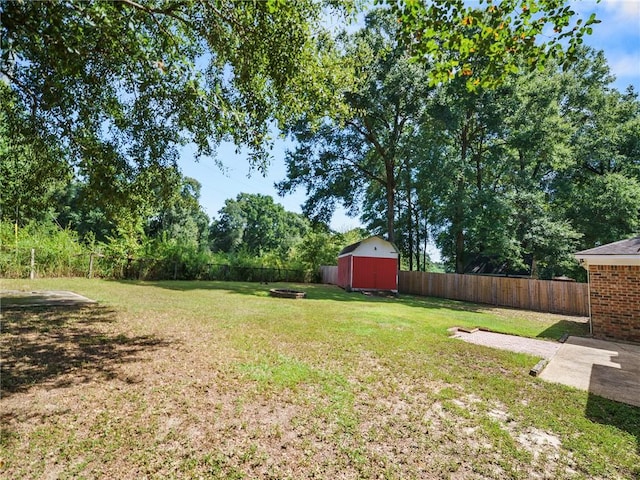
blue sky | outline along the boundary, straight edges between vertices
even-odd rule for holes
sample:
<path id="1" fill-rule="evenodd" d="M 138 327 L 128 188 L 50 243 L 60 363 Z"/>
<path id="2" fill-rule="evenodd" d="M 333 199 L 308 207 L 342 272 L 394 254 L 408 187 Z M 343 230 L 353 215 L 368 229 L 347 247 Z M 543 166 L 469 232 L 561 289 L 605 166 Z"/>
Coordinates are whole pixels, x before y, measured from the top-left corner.
<path id="1" fill-rule="evenodd" d="M 227 198 L 235 198 L 240 192 L 271 195 L 289 211 L 301 212 L 301 205 L 305 199 L 305 191 L 298 191 L 281 199 L 272 184 L 285 178 L 286 174 L 284 155 L 286 148 L 292 145 L 290 141 L 278 140 L 273 150 L 273 160 L 266 177 L 249 168 L 246 153 L 237 154 L 235 145 L 222 144 L 218 151 L 218 157 L 226 167 L 226 172 L 221 171 L 211 159 L 202 159 L 196 163 L 193 159 L 193 151 L 188 148 L 184 149 L 180 162 L 183 174 L 197 179 L 202 185 L 201 204 L 209 216 L 215 216 Z M 613 73 L 617 78 L 614 87 L 624 91 L 628 85 L 633 85 L 636 91 L 640 93 L 640 0 L 602 0 L 598 3 L 594 0 L 577 0 L 570 3 L 577 13 L 586 18 L 594 11 L 602 22 L 594 27 L 593 34 L 585 39 L 585 43 L 604 52 Z M 348 218 L 340 209 L 334 216 L 331 225 L 335 230 L 344 231 L 361 225 L 357 219 Z"/>
<path id="2" fill-rule="evenodd" d="M 620 90 L 624 90 L 629 85 L 633 85 L 636 91 L 640 93 L 640 0 L 603 0 L 598 3 L 593 0 L 584 0 L 571 2 L 577 13 L 587 17 L 593 10 L 602 21 L 600 24 L 594 26 L 593 34 L 585 39 L 585 43 L 597 49 L 603 50 L 608 61 L 610 68 L 617 78 L 614 86 Z"/>

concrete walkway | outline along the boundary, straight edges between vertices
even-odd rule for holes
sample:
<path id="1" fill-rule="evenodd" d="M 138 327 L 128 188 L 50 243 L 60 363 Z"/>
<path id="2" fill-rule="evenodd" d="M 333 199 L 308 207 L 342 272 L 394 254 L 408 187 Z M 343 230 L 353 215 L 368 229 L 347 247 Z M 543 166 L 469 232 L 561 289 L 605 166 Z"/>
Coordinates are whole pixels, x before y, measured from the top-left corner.
<path id="1" fill-rule="evenodd" d="M 529 338 L 483 331 L 479 330 L 469 333 L 458 329 L 452 338 L 459 338 L 467 342 L 476 344 L 520 353 L 524 353 L 543 358 L 549 360 L 557 353 L 562 344 L 550 341 L 533 339 Z"/>
<path id="2" fill-rule="evenodd" d="M 547 381 L 571 386 L 616 401 L 640 407 L 640 345 L 633 345 L 580 337 L 569 337 L 565 343 L 561 343 L 482 331 L 466 332 L 452 328 L 455 332 L 453 337 L 472 343 L 541 357 L 549 361 L 538 377 Z"/>

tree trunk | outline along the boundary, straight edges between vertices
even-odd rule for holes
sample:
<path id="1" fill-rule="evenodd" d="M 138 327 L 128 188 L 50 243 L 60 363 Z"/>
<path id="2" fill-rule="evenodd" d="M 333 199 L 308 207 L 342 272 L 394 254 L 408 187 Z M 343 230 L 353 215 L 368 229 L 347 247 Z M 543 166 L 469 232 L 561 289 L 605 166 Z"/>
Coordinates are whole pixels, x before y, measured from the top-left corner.
<path id="1" fill-rule="evenodd" d="M 466 115 L 465 123 L 463 124 L 460 136 L 460 168 L 456 196 L 456 202 L 453 225 L 453 229 L 455 236 L 455 257 L 456 273 L 460 274 L 464 273 L 464 209 L 465 187 L 465 170 L 467 163 L 468 152 L 470 140 L 469 139 L 469 126 L 473 113 L 470 109 Z"/>
<path id="2" fill-rule="evenodd" d="M 415 246 L 416 270 L 419 271 L 420 269 L 420 224 L 419 211 L 417 208 L 415 211 L 415 220 L 413 225 L 415 226 Z M 425 252 L 426 254 L 426 249 Z"/>
<path id="3" fill-rule="evenodd" d="M 464 272 L 464 234 L 462 230 L 463 229 L 459 229 L 456 234 L 456 273 L 461 274 L 465 273 Z"/>
<path id="4" fill-rule="evenodd" d="M 459 274 L 464 273 L 464 203 L 463 205 L 464 187 L 465 183 L 463 174 L 461 174 L 458 180 L 458 185 L 457 189 L 455 211 L 453 219 L 453 232 L 455 236 L 455 272 Z"/>
<path id="5" fill-rule="evenodd" d="M 531 278 L 536 279 L 536 280 L 539 278 L 538 273 L 538 268 L 535 255 L 534 255 L 532 259 L 531 272 Z"/>
<path id="6" fill-rule="evenodd" d="M 411 192 L 410 185 L 407 185 L 407 195 L 408 213 L 407 211 L 409 222 L 408 226 L 409 260 L 409 271 L 413 271 L 413 265 L 414 243 L 414 232 L 413 215 L 413 211 L 411 199 Z"/>
<path id="7" fill-rule="evenodd" d="M 423 250 L 423 262 L 422 271 L 426 273 L 427 263 L 427 259 L 428 237 L 428 232 L 427 221 L 425 218 L 424 234 L 424 238 L 423 243 L 424 241 Z"/>
<path id="8" fill-rule="evenodd" d="M 386 214 L 387 218 L 387 233 L 389 242 L 395 243 L 394 225 L 395 209 L 395 192 L 393 188 L 388 184 L 387 185 L 386 192 L 387 210 Z"/>
<path id="9" fill-rule="evenodd" d="M 395 216 L 395 205 L 396 183 L 395 173 L 394 171 L 395 161 L 391 158 L 385 158 L 385 169 L 386 177 L 385 190 L 386 194 L 387 210 L 386 214 L 387 218 L 387 229 L 388 241 L 395 244 L 395 226 L 394 222 Z"/>

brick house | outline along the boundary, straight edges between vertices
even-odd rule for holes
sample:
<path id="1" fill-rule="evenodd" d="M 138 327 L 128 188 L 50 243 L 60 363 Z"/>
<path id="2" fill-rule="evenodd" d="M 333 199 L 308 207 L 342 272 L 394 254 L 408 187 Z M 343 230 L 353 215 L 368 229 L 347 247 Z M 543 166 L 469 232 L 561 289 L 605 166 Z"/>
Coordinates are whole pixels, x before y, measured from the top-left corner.
<path id="1" fill-rule="evenodd" d="M 640 343 L 640 236 L 633 238 L 616 242 L 576 253 L 576 257 L 583 267 L 588 270 L 589 281 L 591 324 L 593 337 L 628 342 Z"/>

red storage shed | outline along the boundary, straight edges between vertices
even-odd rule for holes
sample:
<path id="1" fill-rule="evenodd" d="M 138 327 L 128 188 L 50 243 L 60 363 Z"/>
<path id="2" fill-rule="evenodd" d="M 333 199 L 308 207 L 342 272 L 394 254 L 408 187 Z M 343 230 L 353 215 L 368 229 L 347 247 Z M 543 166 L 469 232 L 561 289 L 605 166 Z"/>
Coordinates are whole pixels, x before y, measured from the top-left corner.
<path id="1" fill-rule="evenodd" d="M 348 291 L 357 290 L 383 290 L 398 293 L 399 252 L 396 246 L 380 237 L 374 236 L 343 248 L 338 257 L 338 285 Z"/>

